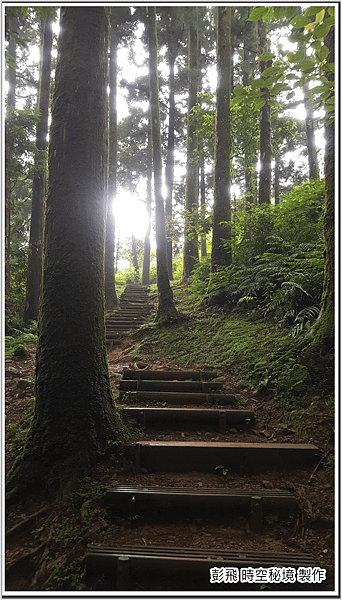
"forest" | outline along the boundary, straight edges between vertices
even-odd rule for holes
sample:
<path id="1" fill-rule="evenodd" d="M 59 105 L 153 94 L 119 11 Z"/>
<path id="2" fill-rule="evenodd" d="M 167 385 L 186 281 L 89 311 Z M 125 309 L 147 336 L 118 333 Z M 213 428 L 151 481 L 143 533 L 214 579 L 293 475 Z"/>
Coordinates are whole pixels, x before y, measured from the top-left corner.
<path id="1" fill-rule="evenodd" d="M 21 574 L 26 559 L 16 557 L 22 538 L 8 551 L 8 590 L 107 590 L 108 583 L 86 579 L 85 548 L 93 538 L 83 535 L 108 517 L 100 502 L 108 482 L 119 475 L 113 468 L 141 433 L 123 413 L 116 368 L 121 364 L 166 365 L 168 369 L 216 369 L 236 387 L 241 409 L 265 401 L 265 411 L 287 426 L 295 442 L 315 443 L 322 453 L 314 497 L 326 497 L 326 522 L 334 512 L 333 490 L 335 413 L 334 402 L 335 159 L 334 78 L 335 54 L 335 5 L 266 6 L 240 5 L 181 5 L 135 6 L 115 5 L 5 6 L 4 157 L 4 296 L 6 475 L 6 520 L 13 539 L 24 515 L 52 510 L 49 536 L 24 549 L 31 575 Z M 124 337 L 120 349 L 108 348 L 108 324 L 129 287 L 147 290 L 152 311 L 137 332 Z M 326 569 L 333 571 L 332 554 L 332 535 L 308 525 L 316 555 L 327 559 Z M 333 590 L 332 574 L 324 589 Z M 223 477 L 228 473 L 225 465 L 218 465 Z"/>

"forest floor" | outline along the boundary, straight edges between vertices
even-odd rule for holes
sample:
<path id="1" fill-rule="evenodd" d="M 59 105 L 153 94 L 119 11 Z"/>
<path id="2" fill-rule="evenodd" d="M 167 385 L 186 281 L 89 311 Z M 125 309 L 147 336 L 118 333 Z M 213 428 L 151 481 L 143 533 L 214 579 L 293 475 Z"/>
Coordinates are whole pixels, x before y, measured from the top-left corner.
<path id="1" fill-rule="evenodd" d="M 181 429 L 175 432 L 159 429 L 150 434 L 130 426 L 127 438 L 115 450 L 109 460 L 98 465 L 74 495 L 52 506 L 42 497 L 26 498 L 6 509 L 6 591 L 111 591 L 111 582 L 103 578 L 85 576 L 85 555 L 90 542 L 103 545 L 116 543 L 141 545 L 224 549 L 228 542 L 236 549 L 259 549 L 273 551 L 303 552 L 311 555 L 319 566 L 327 570 L 327 578 L 320 585 L 298 584 L 294 590 L 326 593 L 334 591 L 334 553 L 335 501 L 333 467 L 333 426 L 331 406 L 322 400 L 316 413 L 310 412 L 309 421 L 285 420 L 288 426 L 284 428 L 284 414 L 275 407 L 272 394 L 257 394 L 252 386 L 248 386 L 233 369 L 221 367 L 218 374 L 224 377 L 226 391 L 243 399 L 243 407 L 255 411 L 257 417 L 251 427 L 239 431 L 239 441 L 272 441 L 295 443 L 314 443 L 325 457 L 318 469 L 265 473 L 259 476 L 233 476 L 220 470 L 215 473 L 170 473 L 136 474 L 129 449 L 136 439 L 178 440 L 235 441 L 235 432 L 220 433 Z M 276 514 L 267 514 L 262 533 L 251 532 L 243 515 L 232 518 L 225 514 L 215 525 L 210 515 L 190 515 L 170 521 L 162 516 L 151 515 L 143 519 L 113 518 L 103 504 L 104 493 L 113 483 L 152 486 L 166 486 L 203 488 L 224 487 L 290 489 L 298 500 L 298 508 L 289 519 Z M 5 415 L 6 419 L 6 472 L 10 468 L 23 445 L 33 407 L 32 386 L 34 375 L 35 347 L 22 356 L 6 359 Z M 147 329 L 144 334 L 137 332 L 125 337 L 121 345 L 108 352 L 109 369 L 114 392 L 116 396 L 123 369 L 138 364 L 138 368 L 161 369 L 177 369 L 185 367 L 153 345 Z M 170 588 L 166 580 L 155 584 L 154 590 L 183 589 L 181 585 Z M 134 589 L 138 592 L 147 591 L 138 581 Z M 194 363 L 186 368 L 199 369 L 202 365 Z M 187 324 L 192 319 L 188 313 Z"/>

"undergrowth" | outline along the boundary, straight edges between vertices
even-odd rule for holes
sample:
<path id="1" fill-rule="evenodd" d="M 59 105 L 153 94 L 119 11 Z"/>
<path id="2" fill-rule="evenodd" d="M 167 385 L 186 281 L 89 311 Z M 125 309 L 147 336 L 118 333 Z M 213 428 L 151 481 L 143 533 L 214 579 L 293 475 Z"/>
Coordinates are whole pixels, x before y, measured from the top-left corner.
<path id="1" fill-rule="evenodd" d="M 163 329 L 156 326 L 148 329 L 148 334 L 135 344 L 132 354 L 133 359 L 148 360 L 152 354 L 155 361 L 167 361 L 185 368 L 200 368 L 209 367 L 234 373 L 242 385 L 247 386 L 255 393 L 272 393 L 275 404 L 282 410 L 304 409 L 311 404 L 314 398 L 320 398 L 323 392 L 332 394 L 333 374 L 333 365 L 329 359 L 325 362 L 314 364 L 307 359 L 303 339 L 291 337 L 289 329 L 274 322 L 259 313 L 228 312 L 222 308 L 214 307 L 199 307 L 185 284 L 177 283 L 173 287 L 180 318 L 179 323 L 171 328 Z M 315 402 L 316 410 L 319 403 Z"/>

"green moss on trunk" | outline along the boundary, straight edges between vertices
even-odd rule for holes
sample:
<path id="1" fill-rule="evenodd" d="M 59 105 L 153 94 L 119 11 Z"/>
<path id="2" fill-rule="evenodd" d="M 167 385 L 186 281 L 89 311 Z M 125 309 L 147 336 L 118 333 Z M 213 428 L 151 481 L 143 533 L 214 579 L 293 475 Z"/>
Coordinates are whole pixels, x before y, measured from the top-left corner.
<path id="1" fill-rule="evenodd" d="M 33 421 L 22 456 L 9 474 L 8 483 L 9 499 L 33 487 L 34 491 L 43 489 L 54 496 L 70 482 L 84 475 L 89 467 L 105 452 L 109 442 L 116 438 L 121 423 L 114 408 L 106 355 L 104 311 L 104 279 L 105 203 L 104 185 L 105 165 L 106 91 L 108 12 L 105 7 L 62 7 L 61 12 L 61 32 L 52 117 L 49 165 L 49 191 L 47 201 L 43 285 L 36 364 L 36 403 Z"/>

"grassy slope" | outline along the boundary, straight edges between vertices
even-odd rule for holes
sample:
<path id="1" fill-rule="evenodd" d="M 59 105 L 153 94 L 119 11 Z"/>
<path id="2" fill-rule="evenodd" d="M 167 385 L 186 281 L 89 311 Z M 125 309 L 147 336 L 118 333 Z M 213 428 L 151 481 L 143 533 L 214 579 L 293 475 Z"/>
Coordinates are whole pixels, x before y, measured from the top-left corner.
<path id="1" fill-rule="evenodd" d="M 323 399 L 332 405 L 333 365 L 328 361 L 315 360 L 305 354 L 302 337 L 294 338 L 289 335 L 289 330 L 277 327 L 269 320 L 256 318 L 247 314 L 227 313 L 222 310 L 198 306 L 188 293 L 185 285 L 177 283 L 173 288 L 180 319 L 179 324 L 167 329 L 160 329 L 156 327 L 148 327 L 147 335 L 134 347 L 133 358 L 150 360 L 152 355 L 155 361 L 167 360 L 183 367 L 212 367 L 233 373 L 243 385 L 249 386 L 252 390 L 269 392 L 274 396 L 276 404 L 281 411 L 318 407 Z"/>

